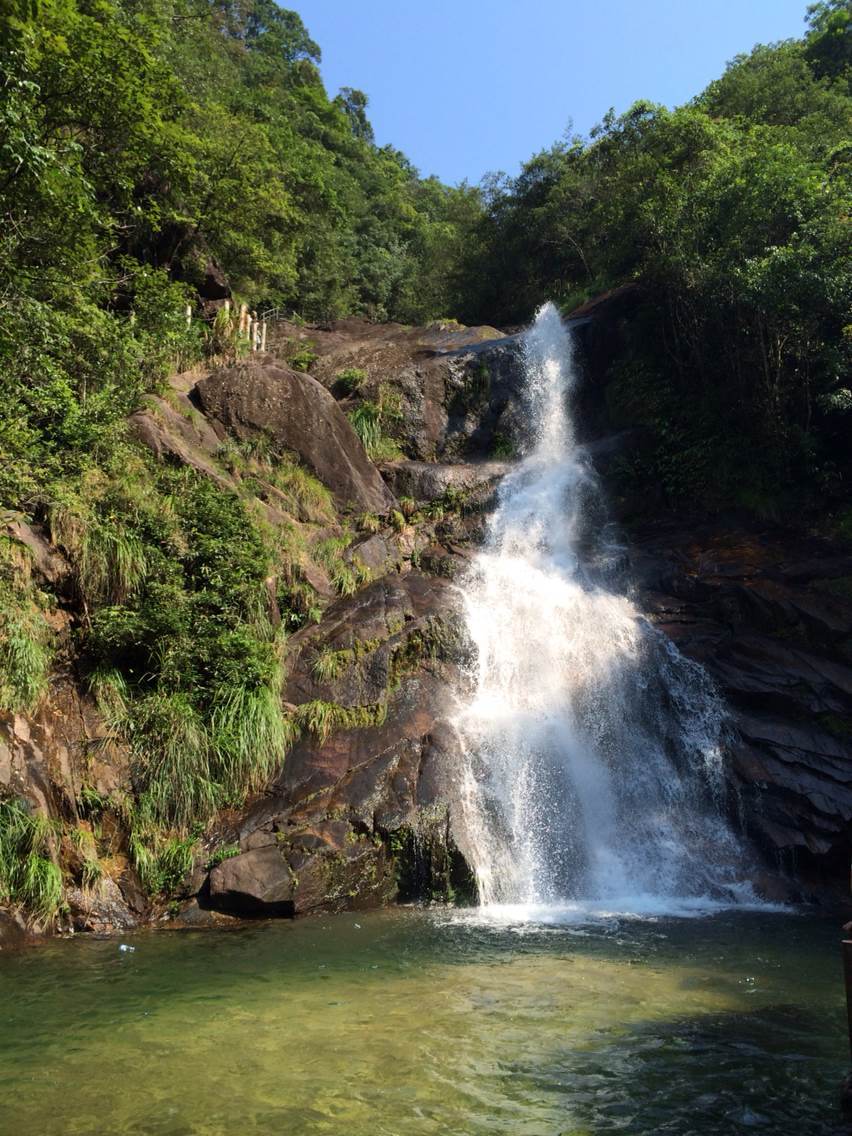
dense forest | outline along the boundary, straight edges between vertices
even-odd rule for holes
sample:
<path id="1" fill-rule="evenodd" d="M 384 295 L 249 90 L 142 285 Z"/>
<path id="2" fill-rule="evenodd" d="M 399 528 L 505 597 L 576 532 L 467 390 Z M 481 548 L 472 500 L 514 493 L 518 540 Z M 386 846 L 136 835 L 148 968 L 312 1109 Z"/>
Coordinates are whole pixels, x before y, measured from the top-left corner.
<path id="1" fill-rule="evenodd" d="M 528 161 L 518 176 L 451 188 L 418 173 L 400 150 L 375 143 L 363 92 L 347 89 L 329 97 L 319 75 L 320 50 L 296 13 L 260 0 L 2 0 L 0 22 L 0 510 L 41 525 L 73 567 L 73 596 L 45 592 L 14 541 L 0 547 L 0 707 L 36 707 L 56 661 L 55 608 L 74 609 L 74 656 L 107 718 L 138 754 L 134 801 L 126 805 L 132 856 L 153 891 L 181 873 L 196 825 L 261 781 L 293 730 L 280 709 L 281 637 L 312 616 L 302 581 L 279 571 L 280 627 L 269 623 L 263 598 L 271 569 L 288 556 L 240 498 L 192 472 L 159 465 L 127 434 L 127 416 L 175 370 L 235 354 L 230 327 L 203 307 L 208 281 L 226 280 L 236 300 L 299 320 L 325 323 L 346 315 L 416 324 L 444 317 L 514 327 L 550 298 L 567 313 L 596 295 L 630 284 L 635 299 L 606 394 L 613 422 L 646 431 L 615 476 L 660 489 L 668 508 L 745 508 L 772 519 L 819 524 L 852 538 L 848 491 L 852 413 L 849 229 L 852 13 L 846 0 L 828 0 L 809 9 L 804 38 L 753 49 L 686 106 L 673 110 L 639 101 L 620 117 L 610 112 L 588 138 L 570 138 Z M 0 805 L 0 889 L 48 912 L 59 894 L 42 832 L 12 801 Z M 332 507 L 322 489 L 296 466 L 286 472 L 287 488 L 319 513 Z M 32 853 L 30 876 L 20 876 L 22 847 Z"/>

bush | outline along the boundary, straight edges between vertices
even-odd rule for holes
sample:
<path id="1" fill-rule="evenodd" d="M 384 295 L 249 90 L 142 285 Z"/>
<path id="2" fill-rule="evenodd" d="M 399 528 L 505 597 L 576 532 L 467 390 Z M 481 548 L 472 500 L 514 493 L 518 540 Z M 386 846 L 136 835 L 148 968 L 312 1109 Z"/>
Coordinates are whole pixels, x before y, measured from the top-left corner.
<path id="1" fill-rule="evenodd" d="M 335 386 L 341 395 L 345 397 L 356 395 L 360 392 L 368 378 L 367 372 L 361 368 L 351 367 L 338 372 L 335 377 Z"/>

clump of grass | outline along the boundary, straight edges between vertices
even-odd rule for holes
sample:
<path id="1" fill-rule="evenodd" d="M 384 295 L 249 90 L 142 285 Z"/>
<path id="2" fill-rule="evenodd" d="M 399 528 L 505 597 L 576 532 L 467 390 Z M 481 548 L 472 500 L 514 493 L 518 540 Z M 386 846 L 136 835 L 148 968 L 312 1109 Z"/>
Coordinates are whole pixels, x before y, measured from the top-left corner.
<path id="1" fill-rule="evenodd" d="M 310 733 L 321 743 L 325 742 L 331 734 L 337 730 L 363 728 L 382 724 L 387 718 L 387 703 L 383 701 L 373 704 L 351 708 L 319 700 L 314 700 L 298 706 L 294 714 L 295 721 L 300 730 Z"/>
<path id="2" fill-rule="evenodd" d="M 155 692 L 139 700 L 133 707 L 130 724 L 130 731 L 135 760 L 135 780 L 141 791 L 140 795 L 152 820 L 161 825 L 184 830 L 197 820 L 210 818 L 217 804 L 217 788 L 211 776 L 211 741 L 203 719 L 185 694 Z"/>
<path id="3" fill-rule="evenodd" d="M 166 894 L 175 891 L 190 873 L 194 865 L 194 856 L 199 834 L 197 830 L 183 836 L 173 833 L 165 833 L 156 825 L 144 808 L 132 810 L 129 818 L 130 830 L 128 850 L 144 889 L 151 895 Z"/>
<path id="4" fill-rule="evenodd" d="M 146 550 L 138 532 L 122 518 L 129 516 L 132 520 L 141 505 L 136 490 L 120 477 L 111 479 L 99 472 L 84 479 L 79 493 L 52 503 L 49 512 L 49 524 L 53 540 L 66 554 L 71 563 L 76 590 L 86 609 L 99 604 L 122 604 L 137 592 L 147 575 L 148 565 Z"/>
<path id="5" fill-rule="evenodd" d="M 214 702 L 211 734 L 214 751 L 216 780 L 221 786 L 224 800 L 233 805 L 240 804 L 248 793 L 260 788 L 275 768 L 282 762 L 287 751 L 295 739 L 296 733 L 289 719 L 284 716 L 280 696 L 280 670 L 274 682 L 258 685 L 227 684 L 220 689 Z"/>
<path id="6" fill-rule="evenodd" d="M 86 890 L 90 890 L 96 887 L 104 876 L 104 870 L 99 858 L 96 838 L 94 833 L 87 823 L 74 826 L 68 834 L 72 845 L 80 861 L 79 870 L 81 886 Z"/>
<path id="7" fill-rule="evenodd" d="M 42 921 L 52 920 L 57 914 L 62 898 L 62 875 L 52 853 L 52 847 L 57 831 L 57 825 L 45 816 L 31 812 L 23 802 L 17 799 L 9 798 L 0 801 L 0 900 L 26 909 Z"/>
<path id="8" fill-rule="evenodd" d="M 10 710 L 33 710 L 45 692 L 52 653 L 51 646 L 52 635 L 42 615 L 34 605 L 24 600 L 25 606 L 16 609 L 14 596 L 4 595 L 0 590 L 0 707 Z"/>
<path id="9" fill-rule="evenodd" d="M 402 452 L 398 443 L 387 432 L 391 425 L 400 421 L 402 416 L 400 395 L 385 384 L 380 384 L 377 401 L 365 400 L 348 415 L 350 422 L 361 441 L 370 459 L 374 461 L 389 461 L 402 457 Z"/>
<path id="10" fill-rule="evenodd" d="M 0 708 L 14 711 L 34 709 L 45 692 L 53 649 L 53 634 L 45 618 L 44 599 L 33 583 L 30 552 L 10 538 L 0 544 Z"/>
<path id="11" fill-rule="evenodd" d="M 313 550 L 315 558 L 327 571 L 334 587 L 339 594 L 345 596 L 353 595 L 358 589 L 372 579 L 372 573 L 356 556 L 347 561 L 344 554 L 350 543 L 350 536 L 345 534 L 341 537 L 330 537 L 318 542 Z"/>
<path id="12" fill-rule="evenodd" d="M 382 437 L 381 410 L 377 403 L 370 401 L 365 401 L 349 414 L 349 420 L 367 452 L 371 457 L 379 445 Z"/>
<path id="13" fill-rule="evenodd" d="M 319 682 L 332 682 L 341 676 L 354 660 L 355 656 L 353 650 L 345 649 L 336 651 L 325 648 L 316 658 L 312 667 L 312 673 Z"/>
<path id="14" fill-rule="evenodd" d="M 304 520 L 319 524 L 332 524 L 336 517 L 333 497 L 329 489 L 312 474 L 297 462 L 284 459 L 275 469 L 270 479 L 273 485 L 290 499 L 290 511 Z"/>
<path id="15" fill-rule="evenodd" d="M 168 838 L 162 843 L 157 860 L 157 867 L 159 879 L 159 890 L 167 894 L 177 889 L 189 874 L 194 866 L 194 853 L 197 842 L 197 836 L 193 834 L 183 838 L 173 836 Z"/>
<path id="16" fill-rule="evenodd" d="M 350 367 L 338 372 L 335 377 L 335 385 L 343 396 L 350 396 L 358 394 L 368 379 L 368 375 L 366 371 L 360 368 L 354 367 Z"/>
<path id="17" fill-rule="evenodd" d="M 219 848 L 215 849 L 205 864 L 205 870 L 209 871 L 221 863 L 230 858 L 240 855 L 241 850 L 239 844 L 234 843 L 220 846 Z"/>
<path id="18" fill-rule="evenodd" d="M 359 516 L 356 523 L 359 531 L 373 535 L 377 533 L 381 530 L 382 524 L 380 517 L 374 513 L 370 512 L 365 512 Z"/>

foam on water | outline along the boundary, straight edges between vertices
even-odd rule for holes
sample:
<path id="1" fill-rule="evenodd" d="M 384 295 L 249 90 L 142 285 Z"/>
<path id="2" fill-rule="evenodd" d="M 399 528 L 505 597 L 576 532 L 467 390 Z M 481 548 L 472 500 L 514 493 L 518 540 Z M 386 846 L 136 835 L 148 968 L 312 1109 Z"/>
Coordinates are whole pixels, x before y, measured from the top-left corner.
<path id="1" fill-rule="evenodd" d="M 504 480 L 483 547 L 462 583 L 467 628 L 475 649 L 471 698 L 456 719 L 465 752 L 459 821 L 468 860 L 474 866 L 481 902 L 494 914 L 527 912 L 523 919 L 588 917 L 595 914 L 704 914 L 723 905 L 755 901 L 746 883 L 746 856 L 723 814 L 725 709 L 706 673 L 647 623 L 630 599 L 623 571 L 625 556 L 606 517 L 598 484 L 584 448 L 576 440 L 569 404 L 575 377 L 570 336 L 554 306 L 548 303 L 524 338 L 528 440 L 524 457 Z"/>

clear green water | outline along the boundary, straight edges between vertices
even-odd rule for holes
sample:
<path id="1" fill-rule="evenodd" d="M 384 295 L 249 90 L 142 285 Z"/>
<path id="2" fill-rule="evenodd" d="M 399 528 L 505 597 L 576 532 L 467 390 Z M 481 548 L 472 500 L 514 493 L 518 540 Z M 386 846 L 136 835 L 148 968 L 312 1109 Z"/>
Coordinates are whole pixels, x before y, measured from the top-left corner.
<path id="1" fill-rule="evenodd" d="M 232 1136 L 323 1134 L 353 1136 L 641 1134 L 730 1134 L 763 1130 L 776 1136 L 812 1136 L 843 1131 L 836 1112 L 837 1089 L 848 1062 L 836 924 L 796 915 L 722 914 L 705 919 L 627 921 L 545 928 L 485 926 L 462 913 L 401 910 L 254 926 L 231 932 L 159 932 L 126 939 L 136 950 L 121 951 L 117 940 L 78 939 L 0 958 L 0 1132 L 13 1136 L 97 1135 Z"/>

